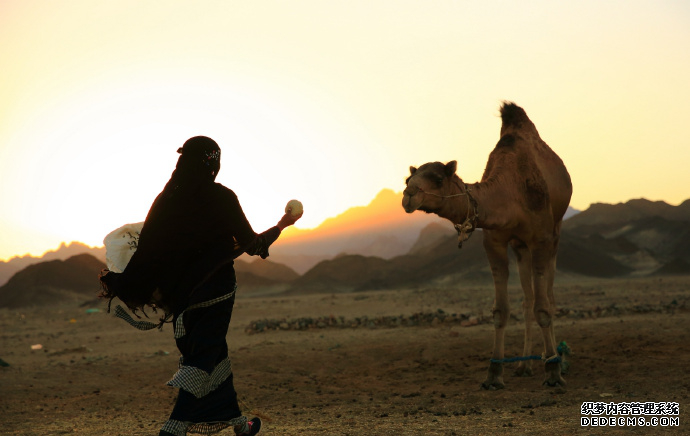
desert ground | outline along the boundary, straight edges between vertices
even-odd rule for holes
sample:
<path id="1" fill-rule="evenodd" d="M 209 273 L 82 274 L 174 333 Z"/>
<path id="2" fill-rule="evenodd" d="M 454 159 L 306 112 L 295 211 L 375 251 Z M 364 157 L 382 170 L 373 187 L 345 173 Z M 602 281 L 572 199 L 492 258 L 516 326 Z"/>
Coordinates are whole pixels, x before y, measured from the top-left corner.
<path id="1" fill-rule="evenodd" d="M 263 418 L 265 435 L 363 435 L 604 434 L 690 434 L 690 381 L 685 370 L 690 356 L 690 277 L 669 277 L 599 280 L 560 276 L 555 285 L 558 315 L 555 321 L 557 340 L 565 340 L 572 350 L 566 389 L 542 387 L 543 365 L 536 361 L 533 377 L 512 377 L 516 363 L 505 364 L 505 390 L 491 391 L 480 390 L 491 356 L 494 329 L 489 320 L 494 291 L 489 283 L 465 284 L 442 283 L 430 288 L 338 294 L 289 295 L 243 295 L 241 283 L 228 338 L 238 394 L 247 415 Z M 140 332 L 105 311 L 105 302 L 92 301 L 21 310 L 0 309 L 0 433 L 11 435 L 155 435 L 171 410 L 177 391 L 164 385 L 176 371 L 178 359 L 170 324 L 159 331 Z M 677 402 L 680 410 L 678 427 L 582 427 L 580 423 L 582 402 Z M 511 289 L 513 315 L 506 334 L 506 356 L 518 356 L 522 349 L 523 328 L 520 291 L 513 282 Z M 541 332 L 534 328 L 534 354 L 542 354 Z"/>

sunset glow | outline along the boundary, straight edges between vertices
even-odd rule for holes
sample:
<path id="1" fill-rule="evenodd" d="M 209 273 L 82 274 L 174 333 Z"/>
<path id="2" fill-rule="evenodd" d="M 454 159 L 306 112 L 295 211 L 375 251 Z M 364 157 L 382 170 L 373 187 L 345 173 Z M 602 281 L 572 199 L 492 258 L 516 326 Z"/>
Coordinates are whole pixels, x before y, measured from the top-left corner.
<path id="1" fill-rule="evenodd" d="M 683 1 L 558 3 L 543 1 L 525 3 L 444 1 L 304 1 L 30 2 L 11 0 L 0 2 L 0 206 L 0 260 L 28 253 L 39 255 L 67 240 L 101 246 L 104 235 L 125 223 L 141 221 L 174 169 L 178 147 L 190 136 L 207 135 L 223 148 L 219 182 L 234 190 L 256 232 L 276 224 L 288 199 L 301 199 L 306 210 L 297 227 L 310 228 L 354 206 L 368 204 L 384 187 L 401 192 L 410 165 L 457 159 L 458 173 L 467 183 L 479 180 L 500 132 L 499 102 L 513 100 L 527 111 L 543 138 L 562 157 L 574 181 L 573 207 L 584 210 L 593 202 L 617 203 L 640 197 L 677 204 L 690 197 L 690 148 L 686 128 L 690 114 L 690 5 Z"/>

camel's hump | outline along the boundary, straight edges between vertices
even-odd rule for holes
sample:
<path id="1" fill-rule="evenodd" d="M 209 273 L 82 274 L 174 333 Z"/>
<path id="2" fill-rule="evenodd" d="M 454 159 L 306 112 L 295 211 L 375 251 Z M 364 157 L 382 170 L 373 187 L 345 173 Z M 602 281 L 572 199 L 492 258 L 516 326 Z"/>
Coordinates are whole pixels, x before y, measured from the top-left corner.
<path id="1" fill-rule="evenodd" d="M 519 106 L 512 102 L 503 102 L 500 110 L 502 121 L 504 127 L 513 126 L 518 128 L 526 121 L 530 121 L 525 111 Z"/>

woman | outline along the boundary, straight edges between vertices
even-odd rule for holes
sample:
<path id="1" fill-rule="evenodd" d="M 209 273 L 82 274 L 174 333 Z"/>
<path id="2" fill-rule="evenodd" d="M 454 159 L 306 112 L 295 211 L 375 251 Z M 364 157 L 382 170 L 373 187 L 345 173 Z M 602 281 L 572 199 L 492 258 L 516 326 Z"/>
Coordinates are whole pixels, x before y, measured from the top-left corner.
<path id="1" fill-rule="evenodd" d="M 154 202 L 144 223 L 136 251 L 121 274 L 103 270 L 100 279 L 103 290 L 101 297 L 111 300 L 117 296 L 135 313 L 147 306 L 164 309 L 165 315 L 158 325 L 172 318 L 177 347 L 182 355 L 178 371 L 167 384 L 181 389 L 172 413 L 160 431 L 160 435 L 184 435 L 188 432 L 212 434 L 232 425 L 236 434 L 244 436 L 258 434 L 262 422 L 257 418 L 248 421 L 241 413 L 234 388 L 226 338 L 235 297 L 236 282 L 233 259 L 244 252 L 266 258 L 269 246 L 277 239 L 284 228 L 295 223 L 301 217 L 286 213 L 275 226 L 258 235 L 252 230 L 233 191 L 215 182 L 220 166 L 220 148 L 211 138 L 199 136 L 188 139 L 178 151 L 181 155 L 171 178 Z M 156 324 L 131 321 L 131 317 L 118 313 L 123 318 L 129 318 L 132 324 L 141 329 L 149 329 Z"/>

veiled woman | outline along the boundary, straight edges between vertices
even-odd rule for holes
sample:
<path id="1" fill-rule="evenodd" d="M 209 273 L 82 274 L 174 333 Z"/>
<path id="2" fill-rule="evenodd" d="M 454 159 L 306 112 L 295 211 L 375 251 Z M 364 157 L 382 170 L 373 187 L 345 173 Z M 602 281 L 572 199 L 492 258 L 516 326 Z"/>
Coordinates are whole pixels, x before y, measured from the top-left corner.
<path id="1" fill-rule="evenodd" d="M 118 296 L 134 313 L 148 305 L 166 311 L 162 321 L 172 319 L 177 347 L 182 355 L 178 371 L 167 384 L 180 389 L 177 401 L 169 418 L 160 431 L 160 435 L 184 435 L 190 433 L 212 434 L 232 425 L 237 435 L 256 435 L 262 426 L 258 418 L 249 419 L 242 415 L 234 388 L 226 338 L 235 298 L 236 282 L 233 259 L 244 252 L 267 258 L 269 246 L 279 237 L 282 230 L 301 217 L 286 213 L 275 226 L 257 235 L 247 220 L 233 191 L 215 182 L 220 166 L 220 147 L 209 137 L 199 136 L 188 139 L 178 151 L 181 155 L 170 179 L 151 207 L 143 226 L 136 251 L 122 273 L 103 270 L 100 279 L 103 290 L 100 296 L 111 300 Z M 118 314 L 139 329 L 149 329 L 156 324 L 132 320 L 121 307 Z"/>

